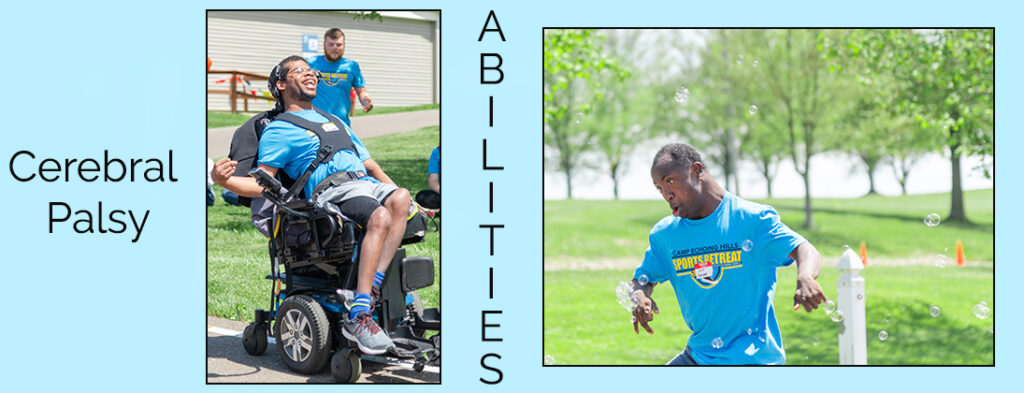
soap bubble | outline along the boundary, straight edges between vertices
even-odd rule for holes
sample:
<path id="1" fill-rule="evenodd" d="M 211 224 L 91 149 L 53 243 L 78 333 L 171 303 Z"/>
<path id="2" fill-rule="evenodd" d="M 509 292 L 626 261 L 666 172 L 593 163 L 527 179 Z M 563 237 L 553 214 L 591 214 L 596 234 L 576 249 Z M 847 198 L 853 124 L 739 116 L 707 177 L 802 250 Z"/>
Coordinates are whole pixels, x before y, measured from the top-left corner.
<path id="1" fill-rule="evenodd" d="M 837 306 L 836 303 L 831 300 L 827 300 L 823 303 L 822 307 L 826 314 L 827 315 L 831 314 L 836 311 Z"/>
<path id="2" fill-rule="evenodd" d="M 755 115 L 758 111 L 758 107 L 755 105 L 751 105 L 748 109 L 749 114 L 751 115 Z"/>
<path id="3" fill-rule="evenodd" d="M 748 335 L 752 335 L 753 331 L 752 329 L 748 328 L 747 333 Z"/>
<path id="4" fill-rule="evenodd" d="M 935 213 L 931 213 L 926 216 L 924 220 L 925 224 L 930 227 L 934 227 L 940 224 L 941 220 L 939 214 Z"/>
<path id="5" fill-rule="evenodd" d="M 549 355 L 545 355 L 544 358 L 544 365 L 555 365 L 555 359 L 553 356 Z"/>
<path id="6" fill-rule="evenodd" d="M 929 313 L 932 317 L 937 317 L 940 315 L 941 311 L 939 307 L 937 306 L 931 306 Z"/>
<path id="7" fill-rule="evenodd" d="M 743 241 L 741 247 L 743 251 L 747 252 L 751 251 L 753 246 L 753 242 L 748 239 Z"/>
<path id="8" fill-rule="evenodd" d="M 934 265 L 939 268 L 943 268 L 947 265 L 948 261 L 948 257 L 944 255 L 940 254 L 937 254 L 934 259 Z"/>
<path id="9" fill-rule="evenodd" d="M 744 58 L 744 56 L 743 55 L 739 55 L 736 61 L 736 64 L 741 64 L 743 62 Z"/>
<path id="10" fill-rule="evenodd" d="M 690 93 L 688 89 L 682 86 L 677 89 L 677 90 L 674 97 L 676 102 L 680 103 L 684 103 L 686 102 L 688 98 Z"/>
<path id="11" fill-rule="evenodd" d="M 719 349 L 723 347 L 724 343 L 721 337 L 717 337 L 712 340 L 711 344 L 713 348 Z"/>
<path id="12" fill-rule="evenodd" d="M 754 60 L 753 62 L 753 66 L 754 68 L 758 67 L 758 60 Z"/>
<path id="13" fill-rule="evenodd" d="M 615 289 L 615 294 L 618 301 L 619 305 L 632 312 L 637 302 L 633 295 L 632 285 L 628 282 L 620 281 L 618 285 Z"/>
<path id="14" fill-rule="evenodd" d="M 893 315 L 891 314 L 887 314 L 885 317 L 884 321 L 886 324 L 890 323 L 893 319 Z"/>
<path id="15" fill-rule="evenodd" d="M 977 318 L 982 319 L 988 319 L 991 315 L 991 310 L 984 301 L 977 304 L 973 307 L 973 313 Z"/>
<path id="16" fill-rule="evenodd" d="M 878 337 L 881 341 L 885 341 L 888 337 L 888 333 L 884 330 L 881 330 L 878 335 Z"/>
<path id="17" fill-rule="evenodd" d="M 844 315 L 842 311 L 836 310 L 835 312 L 831 314 L 831 320 L 834 322 L 838 323 L 843 321 L 844 319 Z"/>
<path id="18" fill-rule="evenodd" d="M 649 281 L 649 279 L 647 275 L 641 274 L 637 279 L 639 283 L 641 286 L 645 286 L 648 285 Z"/>
<path id="19" fill-rule="evenodd" d="M 580 124 L 583 116 L 582 112 L 577 112 L 576 115 L 575 122 L 576 124 Z"/>

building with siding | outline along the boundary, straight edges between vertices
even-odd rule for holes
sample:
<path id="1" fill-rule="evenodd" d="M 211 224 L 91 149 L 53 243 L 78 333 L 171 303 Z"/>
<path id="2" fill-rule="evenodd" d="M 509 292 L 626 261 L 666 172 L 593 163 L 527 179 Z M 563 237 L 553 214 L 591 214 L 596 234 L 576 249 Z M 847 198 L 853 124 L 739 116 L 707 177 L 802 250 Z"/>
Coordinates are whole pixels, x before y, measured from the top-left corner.
<path id="1" fill-rule="evenodd" d="M 382 20 L 355 18 L 353 14 L 342 11 L 207 11 L 207 56 L 212 63 L 211 70 L 239 71 L 262 75 L 266 75 L 282 59 L 290 55 L 303 55 L 303 35 L 311 35 L 317 39 L 317 54 L 323 54 L 323 33 L 334 26 L 342 29 L 347 37 L 344 57 L 358 61 L 374 105 L 378 107 L 436 104 L 440 99 L 440 16 L 438 11 L 381 11 Z M 230 111 L 229 88 L 229 76 L 225 74 L 207 74 L 207 109 L 218 111 Z M 266 80 L 250 81 L 243 77 L 242 83 L 247 91 L 262 95 L 266 92 Z M 249 111 L 263 111 L 271 107 L 266 100 L 249 99 L 248 105 Z M 243 109 L 243 99 L 238 99 L 238 109 Z"/>

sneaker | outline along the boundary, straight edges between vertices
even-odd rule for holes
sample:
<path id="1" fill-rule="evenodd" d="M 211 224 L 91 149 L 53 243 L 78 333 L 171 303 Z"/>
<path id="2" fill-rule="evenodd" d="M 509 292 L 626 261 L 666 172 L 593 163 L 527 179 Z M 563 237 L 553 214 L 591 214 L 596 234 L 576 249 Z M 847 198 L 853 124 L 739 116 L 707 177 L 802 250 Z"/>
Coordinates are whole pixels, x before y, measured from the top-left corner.
<path id="1" fill-rule="evenodd" d="M 365 353 L 376 355 L 385 353 L 394 346 L 393 342 L 383 330 L 377 325 L 369 314 L 360 312 L 355 319 L 345 319 L 342 324 L 343 326 L 342 332 L 345 337 L 350 340 L 356 342 L 360 350 Z"/>

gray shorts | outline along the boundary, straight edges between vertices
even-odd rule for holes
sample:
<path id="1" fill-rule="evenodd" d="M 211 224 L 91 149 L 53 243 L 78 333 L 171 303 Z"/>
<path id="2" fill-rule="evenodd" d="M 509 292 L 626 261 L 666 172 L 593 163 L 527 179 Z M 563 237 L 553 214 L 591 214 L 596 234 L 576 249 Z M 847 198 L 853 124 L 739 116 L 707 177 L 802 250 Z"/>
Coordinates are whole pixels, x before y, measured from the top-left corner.
<path id="1" fill-rule="evenodd" d="M 365 228 L 368 224 L 373 212 L 384 204 L 384 201 L 398 188 L 394 184 L 384 183 L 375 183 L 367 181 L 351 180 L 328 188 L 315 197 L 315 203 L 322 208 L 335 214 L 339 214 L 357 223 Z"/>
<path id="2" fill-rule="evenodd" d="M 374 183 L 369 181 L 357 180 L 352 180 L 327 189 L 315 198 L 318 205 L 328 202 L 339 204 L 353 198 L 362 196 L 373 198 L 382 204 L 387 197 L 398 188 L 396 185 L 388 183 Z"/>

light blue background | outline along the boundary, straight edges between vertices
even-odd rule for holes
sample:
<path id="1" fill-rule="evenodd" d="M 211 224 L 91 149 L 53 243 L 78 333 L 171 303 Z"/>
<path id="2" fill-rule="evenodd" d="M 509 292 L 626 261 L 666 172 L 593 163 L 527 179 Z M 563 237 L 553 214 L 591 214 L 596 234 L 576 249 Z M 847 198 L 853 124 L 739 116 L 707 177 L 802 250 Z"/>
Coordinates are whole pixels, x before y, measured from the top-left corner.
<path id="1" fill-rule="evenodd" d="M 760 0 L 725 4 L 706 2 L 581 2 L 570 6 L 544 0 L 493 5 L 508 42 L 500 42 L 495 34 L 476 42 L 490 6 L 478 2 L 432 1 L 351 2 L 311 1 L 288 3 L 301 8 L 442 8 L 442 120 L 446 193 L 442 276 L 446 334 L 442 386 L 327 387 L 323 386 L 205 386 L 205 212 L 203 192 L 205 165 L 205 8 L 279 8 L 284 1 L 187 1 L 119 4 L 22 1 L 5 5 L 1 25 L 3 106 L 8 114 L 0 155 L 5 166 L 15 151 L 29 149 L 39 157 L 69 158 L 102 157 L 104 148 L 120 159 L 162 157 L 172 148 L 177 183 L 17 183 L 6 168 L 0 174 L 3 210 L 2 253 L 6 302 L 0 361 L 4 390 L 221 391 L 373 390 L 381 391 L 523 391 L 542 388 L 605 391 L 642 388 L 671 391 L 816 389 L 830 391 L 963 390 L 1015 383 L 1014 372 L 1021 369 L 1021 310 L 1020 261 L 1013 258 L 1021 212 L 997 205 L 997 295 L 998 300 L 996 368 L 726 368 L 691 370 L 659 368 L 542 368 L 541 26 L 996 26 L 997 50 L 997 153 L 1000 178 L 996 201 L 1020 194 L 1021 141 L 1021 50 L 1024 45 L 1017 8 L 990 1 L 942 2 L 865 1 L 825 5 L 817 0 L 785 5 Z M 100 199 L 106 209 L 152 210 L 140 242 L 133 245 L 127 235 L 77 235 L 66 226 L 47 234 L 47 207 L 49 201 L 65 201 L 74 209 L 93 208 Z M 501 52 L 506 80 L 500 85 L 479 85 L 480 52 Z M 480 311 L 487 309 L 503 310 L 500 329 L 490 331 L 505 342 L 480 342 Z M 495 376 L 478 365 L 482 354 L 501 353 L 502 360 L 489 362 L 504 370 L 504 383 L 487 387 L 477 380 Z M 489 139 L 489 164 L 506 166 L 502 173 L 481 170 L 481 138 Z M 479 224 L 505 224 L 496 234 L 496 256 L 488 256 L 488 232 Z M 487 267 L 496 267 L 495 300 L 487 300 Z M 495 95 L 495 128 L 487 128 L 487 95 Z M 495 181 L 495 213 L 488 213 L 487 182 Z"/>

